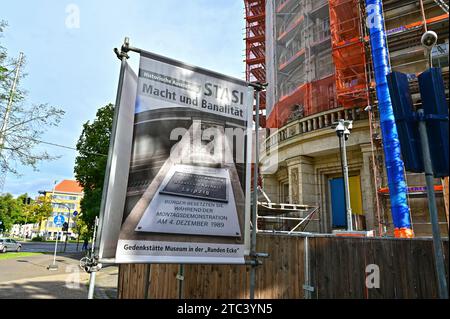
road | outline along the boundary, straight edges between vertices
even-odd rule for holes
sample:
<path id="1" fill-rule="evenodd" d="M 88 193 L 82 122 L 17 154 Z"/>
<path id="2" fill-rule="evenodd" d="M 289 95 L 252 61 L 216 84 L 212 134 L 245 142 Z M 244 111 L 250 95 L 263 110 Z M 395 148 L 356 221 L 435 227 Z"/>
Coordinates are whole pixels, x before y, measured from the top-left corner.
<path id="1" fill-rule="evenodd" d="M 21 242 L 22 246 L 22 251 L 25 252 L 44 252 L 53 253 L 55 248 L 55 243 L 53 242 Z M 75 243 L 67 243 L 66 252 L 67 253 L 73 253 L 77 252 L 77 244 Z M 57 253 L 59 253 L 63 251 L 64 246 L 64 242 L 58 242 L 57 247 Z M 78 252 L 81 252 L 83 243 L 80 243 L 78 247 Z"/>

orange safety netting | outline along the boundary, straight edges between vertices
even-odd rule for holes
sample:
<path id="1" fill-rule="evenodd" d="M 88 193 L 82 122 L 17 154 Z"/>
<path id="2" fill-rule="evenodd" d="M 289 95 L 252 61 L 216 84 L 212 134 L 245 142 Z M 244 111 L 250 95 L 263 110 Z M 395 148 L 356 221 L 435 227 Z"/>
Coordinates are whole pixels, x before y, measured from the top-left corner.
<path id="1" fill-rule="evenodd" d="M 294 92 L 281 98 L 270 114 L 267 120 L 267 127 L 276 128 L 282 127 L 284 125 L 291 119 L 296 108 L 301 107 L 303 111 L 302 117 L 306 117 L 318 113 L 323 112 L 338 107 L 336 96 L 335 79 L 335 75 L 331 75 L 322 79 L 308 83 L 303 84 L 297 88 Z"/>
<path id="2" fill-rule="evenodd" d="M 330 22 L 330 28 L 332 41 L 333 59 L 336 70 L 336 91 L 338 102 L 341 106 L 348 107 L 363 106 L 367 104 L 368 98 L 368 86 L 366 72 L 366 66 L 367 64 L 363 39 L 360 13 L 358 0 L 329 0 Z"/>

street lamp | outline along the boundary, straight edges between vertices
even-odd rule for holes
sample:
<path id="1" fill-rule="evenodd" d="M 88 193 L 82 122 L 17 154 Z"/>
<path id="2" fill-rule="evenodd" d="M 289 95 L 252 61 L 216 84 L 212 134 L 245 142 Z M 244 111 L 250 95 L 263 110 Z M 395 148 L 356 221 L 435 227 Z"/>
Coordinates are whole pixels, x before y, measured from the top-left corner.
<path id="1" fill-rule="evenodd" d="M 346 213 L 347 221 L 347 231 L 353 231 L 352 212 L 350 202 L 349 180 L 348 171 L 348 166 L 346 150 L 346 142 L 348 139 L 352 129 L 352 121 L 348 120 L 340 119 L 336 126 L 335 130 L 337 135 L 339 139 L 339 145 L 341 154 L 342 170 L 343 178 L 344 182 L 345 202 Z"/>

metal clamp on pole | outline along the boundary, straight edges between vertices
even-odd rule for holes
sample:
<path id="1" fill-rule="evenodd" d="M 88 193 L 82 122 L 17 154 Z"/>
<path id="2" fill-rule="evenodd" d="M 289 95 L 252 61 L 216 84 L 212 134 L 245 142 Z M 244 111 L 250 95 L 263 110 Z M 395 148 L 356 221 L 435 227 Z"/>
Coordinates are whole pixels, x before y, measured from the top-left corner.
<path id="1" fill-rule="evenodd" d="M 250 84 L 249 82 L 249 86 L 253 87 L 257 92 L 259 92 L 263 91 L 267 88 L 268 84 L 268 83 L 255 82 L 251 82 Z M 258 112 L 259 110 L 259 104 L 258 106 Z"/>
<path id="2" fill-rule="evenodd" d="M 85 259 L 85 264 L 84 270 L 90 274 L 88 294 L 88 299 L 93 299 L 94 297 L 95 284 L 96 272 L 102 268 L 102 264 L 98 262 L 99 259 L 95 252 L 95 248 L 97 229 L 99 225 L 99 219 L 97 216 L 95 219 L 95 223 L 91 250 L 89 256 L 83 258 L 80 262 L 80 266 L 82 266 L 83 259 Z"/>
<path id="3" fill-rule="evenodd" d="M 251 253 L 250 255 L 251 259 L 246 260 L 245 264 L 248 265 L 254 266 L 255 267 L 263 264 L 261 259 L 259 258 L 268 258 L 270 254 L 266 253 Z"/>
<path id="4" fill-rule="evenodd" d="M 114 51 L 118 59 L 122 61 L 125 57 L 125 59 L 129 59 L 129 57 L 128 53 L 130 50 L 129 42 L 129 38 L 127 37 L 125 37 L 123 45 L 122 44 L 120 52 L 117 48 L 114 48 Z"/>
<path id="5" fill-rule="evenodd" d="M 252 254 L 254 256 L 252 257 L 259 258 L 268 258 L 269 256 L 269 254 L 267 253 L 256 253 Z"/>

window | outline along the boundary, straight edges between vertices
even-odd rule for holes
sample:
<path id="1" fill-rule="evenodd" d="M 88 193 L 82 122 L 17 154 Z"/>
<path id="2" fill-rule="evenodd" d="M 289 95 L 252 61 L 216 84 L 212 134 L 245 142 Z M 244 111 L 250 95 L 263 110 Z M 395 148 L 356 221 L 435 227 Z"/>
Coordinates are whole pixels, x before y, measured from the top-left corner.
<path id="1" fill-rule="evenodd" d="M 439 44 L 434 47 L 431 53 L 434 67 L 445 67 L 449 65 L 449 54 L 448 56 L 449 50 L 449 43 L 447 42 L 445 43 Z"/>
<path id="2" fill-rule="evenodd" d="M 76 201 L 78 198 L 78 196 L 68 195 L 52 195 L 51 198 L 55 200 L 65 200 Z"/>
<path id="3" fill-rule="evenodd" d="M 280 183 L 280 202 L 283 203 L 290 203 L 289 198 L 289 182 L 287 181 Z"/>
<path id="4" fill-rule="evenodd" d="M 69 207 L 72 211 L 73 210 L 76 208 L 76 204 L 72 203 L 52 203 L 52 207 L 56 210 L 61 211 L 67 211 Z"/>

